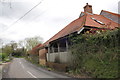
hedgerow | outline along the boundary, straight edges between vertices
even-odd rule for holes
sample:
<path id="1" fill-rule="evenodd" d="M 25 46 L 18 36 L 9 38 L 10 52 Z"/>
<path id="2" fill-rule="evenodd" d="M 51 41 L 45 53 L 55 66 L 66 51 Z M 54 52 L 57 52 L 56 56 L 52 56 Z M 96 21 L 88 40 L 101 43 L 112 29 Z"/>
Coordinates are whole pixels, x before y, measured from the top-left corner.
<path id="1" fill-rule="evenodd" d="M 85 74 L 94 78 L 117 78 L 119 77 L 118 73 L 119 73 L 119 57 L 118 59 L 120 52 L 120 29 L 115 29 L 117 30 L 103 32 L 94 34 L 84 34 L 75 36 L 71 36 L 71 40 L 72 44 L 70 48 L 71 55 L 73 56 L 73 60 L 71 62 L 71 67 L 74 72 L 78 74 Z"/>

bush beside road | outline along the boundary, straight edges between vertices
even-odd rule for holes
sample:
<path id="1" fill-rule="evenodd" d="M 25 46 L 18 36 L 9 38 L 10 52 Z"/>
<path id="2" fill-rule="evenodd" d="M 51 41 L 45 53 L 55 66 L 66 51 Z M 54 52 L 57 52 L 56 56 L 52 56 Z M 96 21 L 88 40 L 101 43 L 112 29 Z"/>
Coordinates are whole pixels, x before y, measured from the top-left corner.
<path id="1" fill-rule="evenodd" d="M 0 53 L 0 64 L 7 62 L 8 62 L 13 58 L 10 57 L 5 53 Z"/>

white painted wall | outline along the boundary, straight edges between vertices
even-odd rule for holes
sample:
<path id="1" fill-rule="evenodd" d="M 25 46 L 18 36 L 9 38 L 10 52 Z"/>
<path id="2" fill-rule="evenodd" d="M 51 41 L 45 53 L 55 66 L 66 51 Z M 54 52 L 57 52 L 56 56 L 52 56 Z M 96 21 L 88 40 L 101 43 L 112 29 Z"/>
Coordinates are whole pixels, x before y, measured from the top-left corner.
<path id="1" fill-rule="evenodd" d="M 47 61 L 50 62 L 56 62 L 56 58 L 58 62 L 59 61 L 61 63 L 68 63 L 70 60 L 70 53 L 66 52 L 61 52 L 57 53 L 47 53 Z"/>

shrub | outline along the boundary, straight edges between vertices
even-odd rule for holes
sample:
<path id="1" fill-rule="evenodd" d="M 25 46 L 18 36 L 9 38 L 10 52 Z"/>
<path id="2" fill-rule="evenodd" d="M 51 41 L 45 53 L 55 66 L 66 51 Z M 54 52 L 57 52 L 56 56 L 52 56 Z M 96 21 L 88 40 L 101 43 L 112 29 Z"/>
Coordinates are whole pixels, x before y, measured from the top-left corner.
<path id="1" fill-rule="evenodd" d="M 77 71 L 77 73 L 84 73 L 90 76 L 100 78 L 117 78 L 118 76 L 118 56 L 120 52 L 120 29 L 118 29 L 113 31 L 109 31 L 99 34 L 87 34 L 86 36 L 86 34 L 75 36 L 77 37 L 72 36 L 72 40 L 71 40 L 73 45 L 71 46 L 70 51 L 72 55 L 73 57 L 74 55 L 73 61 L 72 59 L 72 64 L 71 66 L 74 71 L 78 70 Z"/>
<path id="2" fill-rule="evenodd" d="M 0 57 L 3 61 L 8 55 L 6 53 L 0 53 Z"/>

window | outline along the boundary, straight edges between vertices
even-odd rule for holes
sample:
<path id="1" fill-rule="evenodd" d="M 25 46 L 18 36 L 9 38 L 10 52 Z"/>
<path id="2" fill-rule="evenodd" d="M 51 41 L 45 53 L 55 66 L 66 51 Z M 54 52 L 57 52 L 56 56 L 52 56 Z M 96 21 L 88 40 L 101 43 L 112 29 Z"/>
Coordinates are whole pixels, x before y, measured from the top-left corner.
<path id="1" fill-rule="evenodd" d="M 102 25 L 106 25 L 104 23 L 94 18 L 90 18 L 93 20 L 97 22 Z"/>

